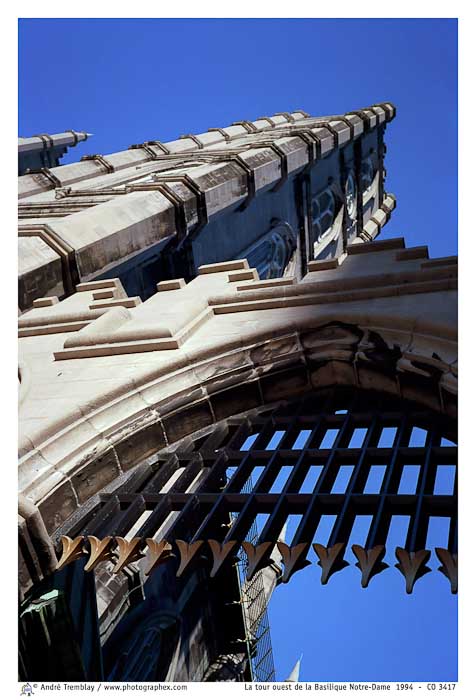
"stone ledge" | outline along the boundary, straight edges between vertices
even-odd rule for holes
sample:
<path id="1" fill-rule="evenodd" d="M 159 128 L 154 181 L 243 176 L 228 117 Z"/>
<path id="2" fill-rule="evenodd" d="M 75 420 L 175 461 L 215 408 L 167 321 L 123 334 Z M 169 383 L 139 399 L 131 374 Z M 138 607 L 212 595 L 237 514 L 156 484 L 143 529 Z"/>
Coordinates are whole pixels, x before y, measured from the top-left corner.
<path id="1" fill-rule="evenodd" d="M 421 263 L 421 268 L 424 269 L 429 268 L 450 266 L 457 265 L 458 261 L 457 256 L 449 256 L 447 257 L 431 259 Z"/>
<path id="2" fill-rule="evenodd" d="M 307 268 L 308 272 L 318 272 L 316 271 L 335 269 L 339 266 L 339 258 L 333 258 L 328 260 L 313 260 L 309 262 Z"/>
<path id="3" fill-rule="evenodd" d="M 91 291 L 101 289 L 109 288 L 113 287 L 122 289 L 122 284 L 119 278 L 111 278 L 109 279 L 99 280 L 87 282 L 79 283 L 76 287 L 77 292 Z"/>
<path id="4" fill-rule="evenodd" d="M 428 258 L 428 246 L 418 246 L 403 250 L 397 253 L 395 257 L 395 261 L 404 261 L 417 259 Z"/>
<path id="5" fill-rule="evenodd" d="M 18 331 L 18 337 L 28 337 L 40 335 L 45 335 L 68 332 L 73 332 L 81 330 L 91 322 L 88 320 L 81 321 L 75 321 L 59 323 L 48 323 L 48 325 L 20 328 Z"/>
<path id="6" fill-rule="evenodd" d="M 255 282 L 251 282 L 247 284 L 237 286 L 237 292 L 247 291 L 259 289 L 267 289 L 277 287 L 288 286 L 296 284 L 296 278 L 292 277 L 287 278 L 278 278 L 267 280 L 259 280 Z"/>
<path id="7" fill-rule="evenodd" d="M 212 308 L 215 315 L 282 308 L 290 308 L 309 305 L 319 305 L 333 303 L 354 302 L 358 300 L 377 299 L 387 297 L 437 292 L 457 288 L 457 282 L 455 278 L 446 278 L 411 282 L 405 284 L 373 287 L 350 289 L 335 292 L 302 294 L 298 296 L 282 296 L 240 301 L 231 299 L 228 303 L 215 304 Z"/>
<path id="8" fill-rule="evenodd" d="M 378 252 L 384 250 L 399 250 L 405 248 L 405 242 L 403 237 L 384 240 L 367 242 L 365 242 L 356 246 L 352 245 L 348 247 L 347 252 L 348 255 L 352 255 L 370 253 Z"/>
<path id="9" fill-rule="evenodd" d="M 185 287 L 186 285 L 184 278 L 179 278 L 171 280 L 166 280 L 159 282 L 156 286 L 157 292 L 161 292 L 181 289 Z"/>
<path id="10" fill-rule="evenodd" d="M 51 297 L 46 297 L 35 299 L 33 302 L 33 308 L 38 308 L 47 307 L 55 305 L 59 303 L 59 300 L 57 296 L 53 296 Z"/>
<path id="11" fill-rule="evenodd" d="M 242 270 L 249 269 L 249 265 L 247 259 L 242 259 L 240 260 L 228 261 L 198 266 L 198 275 L 208 274 L 212 274 L 216 273 L 232 271 L 237 270 Z"/>
<path id="12" fill-rule="evenodd" d="M 136 297 L 119 299 L 109 299 L 92 302 L 89 306 L 90 310 L 105 308 L 114 308 L 120 306 L 127 308 L 131 308 L 136 307 L 142 303 L 141 297 L 137 296 Z"/>
<path id="13" fill-rule="evenodd" d="M 250 280 L 259 280 L 258 274 L 255 268 L 246 270 L 230 273 L 227 280 L 231 283 L 236 282 Z"/>

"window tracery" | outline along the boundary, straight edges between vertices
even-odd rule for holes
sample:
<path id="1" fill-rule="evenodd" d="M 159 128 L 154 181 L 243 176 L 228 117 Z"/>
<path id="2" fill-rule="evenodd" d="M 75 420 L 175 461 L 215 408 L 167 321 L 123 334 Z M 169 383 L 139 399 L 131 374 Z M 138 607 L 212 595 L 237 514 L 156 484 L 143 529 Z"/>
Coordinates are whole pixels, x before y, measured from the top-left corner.
<path id="1" fill-rule="evenodd" d="M 353 221 L 357 217 L 357 187 L 355 177 L 353 171 L 350 171 L 347 176 L 345 187 L 345 195 L 346 207 L 348 215 Z"/>
<path id="2" fill-rule="evenodd" d="M 256 268 L 259 275 L 260 279 L 269 279 L 283 276 L 285 269 L 296 246 L 294 233 L 290 225 L 286 222 L 279 222 L 275 226 L 256 242 L 237 255 L 238 258 L 247 258 L 250 268 Z"/>
<path id="3" fill-rule="evenodd" d="M 370 156 L 362 160 L 361 167 L 361 183 L 362 191 L 364 194 L 368 192 L 372 185 L 375 173 L 372 159 Z"/>

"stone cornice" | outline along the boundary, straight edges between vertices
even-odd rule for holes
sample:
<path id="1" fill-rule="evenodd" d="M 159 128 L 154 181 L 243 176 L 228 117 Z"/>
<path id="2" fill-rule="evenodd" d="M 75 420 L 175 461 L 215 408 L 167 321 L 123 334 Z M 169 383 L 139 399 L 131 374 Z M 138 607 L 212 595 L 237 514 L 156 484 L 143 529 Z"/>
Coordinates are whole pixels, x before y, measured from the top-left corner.
<path id="1" fill-rule="evenodd" d="M 178 349 L 196 332 L 212 313 L 216 315 L 252 312 L 274 309 L 326 305 L 451 290 L 457 288 L 457 273 L 453 259 L 433 260 L 431 267 L 419 248 L 416 257 L 412 249 L 405 250 L 403 239 L 392 239 L 349 248 L 348 256 L 375 254 L 384 251 L 393 251 L 395 261 L 401 262 L 400 269 L 391 269 L 375 274 L 370 273 L 347 276 L 339 274 L 321 280 L 322 272 L 340 269 L 346 258 L 310 262 L 308 275 L 298 284 L 289 278 L 261 281 L 254 270 L 249 270 L 247 262 L 241 260 L 202 266 L 196 279 L 186 286 L 183 279 L 159 284 L 158 291 L 168 291 L 167 296 L 160 294 L 148 300 L 140 314 L 146 322 L 135 321 L 134 308 L 140 304 L 140 299 L 121 295 L 116 299 L 108 289 L 110 281 L 99 281 L 93 285 L 79 285 L 81 291 L 93 290 L 93 301 L 86 300 L 87 308 L 70 313 L 61 313 L 61 305 L 48 313 L 48 309 L 30 318 L 28 314 L 20 321 L 20 336 L 37 335 L 78 330 L 82 331 L 67 338 L 63 349 L 55 351 L 54 356 L 58 360 Z M 169 305 L 176 309 L 168 327 L 165 321 Z M 147 321 L 147 311 L 150 307 L 148 314 L 161 319 L 161 323 Z M 103 318 L 105 312 L 114 308 L 118 309 L 114 312 Z M 408 262 L 403 280 L 401 269 Z"/>
<path id="2" fill-rule="evenodd" d="M 252 131 L 241 122 L 224 129 L 210 131 L 205 134 L 193 135 L 182 137 L 178 140 L 154 146 L 154 142 L 150 141 L 127 150 L 106 156 L 83 156 L 80 163 L 51 169 L 52 175 L 58 180 L 60 187 L 97 177 L 103 173 L 136 166 L 147 161 L 162 159 L 166 148 L 170 154 L 176 153 L 182 156 L 209 148 L 239 140 L 249 139 L 250 143 L 268 133 L 274 139 L 279 137 L 279 132 L 284 127 L 297 134 L 300 129 L 312 129 L 322 140 L 326 132 L 332 134 L 333 147 L 340 147 L 363 133 L 393 119 L 397 110 L 389 103 L 385 103 L 340 116 L 316 118 L 303 117 L 299 111 L 287 116 L 285 112 L 277 116 L 272 127 L 266 118 L 246 123 L 254 126 Z M 24 175 L 19 178 L 20 199 L 51 188 L 51 183 L 32 175 Z M 181 144 L 177 145 L 181 141 L 186 144 L 184 148 Z"/>

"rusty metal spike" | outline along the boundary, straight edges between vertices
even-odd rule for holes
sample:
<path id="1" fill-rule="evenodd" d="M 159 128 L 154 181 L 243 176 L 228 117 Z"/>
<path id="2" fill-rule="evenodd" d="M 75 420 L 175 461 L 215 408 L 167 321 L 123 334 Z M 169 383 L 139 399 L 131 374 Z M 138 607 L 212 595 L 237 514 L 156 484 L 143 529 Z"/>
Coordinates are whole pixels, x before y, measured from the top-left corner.
<path id="1" fill-rule="evenodd" d="M 166 540 L 155 541 L 153 538 L 147 538 L 146 541 L 148 548 L 152 555 L 151 561 L 145 573 L 146 577 L 150 575 L 153 569 L 170 559 L 176 556 L 172 552 L 172 545 Z"/>
<path id="2" fill-rule="evenodd" d="M 273 546 L 273 542 L 264 542 L 255 547 L 252 543 L 244 541 L 242 546 L 247 556 L 248 564 L 246 575 L 246 578 L 249 582 L 257 572 L 259 570 L 267 566 L 272 562 L 268 555 Z"/>
<path id="3" fill-rule="evenodd" d="M 223 544 L 219 543 L 217 540 L 209 539 L 208 542 L 213 555 L 213 566 L 209 577 L 214 577 L 236 546 L 237 542 L 235 539 Z"/>
<path id="4" fill-rule="evenodd" d="M 180 565 L 175 576 L 180 577 L 190 565 L 196 555 L 203 544 L 204 540 L 198 540 L 191 544 L 185 541 L 181 540 L 176 540 L 176 544 L 179 550 L 180 554 Z"/>
<path id="5" fill-rule="evenodd" d="M 395 553 L 399 563 L 394 566 L 404 575 L 406 582 L 406 593 L 411 595 L 416 580 L 432 570 L 426 564 L 430 557 L 431 552 L 428 550 L 420 550 L 416 552 L 410 552 L 400 547 L 396 547 Z"/>
<path id="6" fill-rule="evenodd" d="M 143 549 L 144 545 L 142 538 L 133 538 L 130 542 L 121 537 L 116 536 L 115 539 L 119 549 L 119 556 L 112 573 L 115 574 L 121 571 L 127 565 L 141 558 L 146 555 L 141 550 Z"/>
<path id="7" fill-rule="evenodd" d="M 348 566 L 348 563 L 343 558 L 345 551 L 345 543 L 337 543 L 329 548 L 317 543 L 313 543 L 313 547 L 319 559 L 318 563 L 322 568 L 321 583 L 325 586 L 332 574 L 337 572 Z"/>
<path id="8" fill-rule="evenodd" d="M 358 561 L 356 565 L 362 572 L 361 585 L 363 588 L 367 588 L 370 579 L 375 575 L 388 568 L 388 564 L 382 561 L 386 553 L 386 549 L 384 545 L 378 545 L 368 550 L 359 545 L 355 544 L 350 547 Z"/>
<path id="9" fill-rule="evenodd" d="M 62 555 L 57 565 L 57 569 L 58 571 L 87 553 L 87 551 L 84 546 L 84 537 L 81 535 L 73 539 L 67 536 L 61 536 L 61 541 L 63 550 Z"/>
<path id="10" fill-rule="evenodd" d="M 456 594 L 458 590 L 458 557 L 457 553 L 452 553 L 446 549 L 436 547 L 435 551 L 442 565 L 437 569 L 440 571 L 448 578 L 451 584 L 451 593 Z"/>
<path id="11" fill-rule="evenodd" d="M 101 540 L 94 536 L 89 536 L 87 537 L 90 547 L 90 556 L 84 568 L 84 570 L 88 572 L 93 570 L 100 562 L 111 558 L 112 551 L 113 537 L 109 535 Z"/>
<path id="12" fill-rule="evenodd" d="M 281 580 L 282 583 L 287 583 L 293 574 L 311 564 L 311 562 L 304 558 L 311 543 L 301 543 L 292 547 L 283 542 L 278 542 L 277 546 L 281 554 L 284 567 L 284 571 Z"/>

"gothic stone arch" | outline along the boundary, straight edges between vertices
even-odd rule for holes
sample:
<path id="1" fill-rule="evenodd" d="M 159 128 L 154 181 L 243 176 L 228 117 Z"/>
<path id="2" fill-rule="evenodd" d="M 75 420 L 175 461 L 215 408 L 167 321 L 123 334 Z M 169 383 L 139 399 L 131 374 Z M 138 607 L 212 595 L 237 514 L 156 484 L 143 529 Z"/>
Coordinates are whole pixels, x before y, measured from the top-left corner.
<path id="1" fill-rule="evenodd" d="M 201 267 L 199 276 L 186 286 L 182 280 L 158 283 L 158 293 L 144 304 L 126 297 L 117 279 L 79 284 L 75 295 L 58 303 L 56 298 L 41 300 L 20 319 L 21 379 L 29 378 L 20 406 L 21 436 L 20 478 L 21 586 L 23 593 L 57 566 L 51 537 L 83 504 L 157 451 L 230 416 L 339 385 L 377 391 L 417 402 L 452 422 L 456 416 L 456 268 L 454 259 L 429 260 L 426 248 L 405 249 L 402 238 L 352 246 L 340 259 L 310 262 L 308 274 L 298 283 L 288 278 L 260 281 L 244 260 Z"/>

